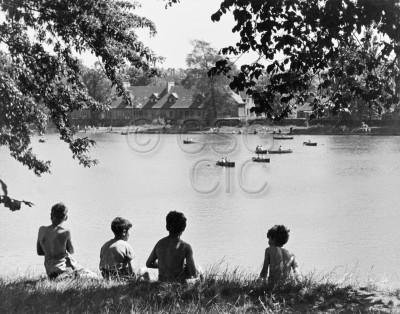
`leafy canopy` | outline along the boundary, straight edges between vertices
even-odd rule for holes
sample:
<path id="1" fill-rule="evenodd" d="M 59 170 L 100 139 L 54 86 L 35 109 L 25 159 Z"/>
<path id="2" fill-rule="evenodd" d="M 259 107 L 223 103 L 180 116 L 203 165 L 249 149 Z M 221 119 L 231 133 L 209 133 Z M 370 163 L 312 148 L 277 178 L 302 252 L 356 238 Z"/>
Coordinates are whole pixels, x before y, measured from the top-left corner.
<path id="1" fill-rule="evenodd" d="M 348 91 L 349 87 L 331 90 L 330 99 L 334 110 L 338 111 L 346 109 L 354 98 L 360 98 L 384 107 L 388 107 L 397 102 L 396 87 L 400 81 L 399 69 L 397 65 L 397 58 L 400 53 L 400 6 L 398 0 L 225 0 L 221 2 L 219 10 L 212 15 L 211 19 L 217 23 L 223 15 L 232 14 L 236 24 L 231 31 L 240 33 L 240 39 L 237 43 L 221 49 L 221 54 L 239 56 L 250 51 L 256 52 L 260 57 L 251 64 L 243 65 L 239 74 L 235 76 L 231 84 L 231 88 L 241 90 L 248 89 L 260 106 L 256 111 L 275 119 L 284 118 L 292 108 L 288 104 L 291 99 L 296 98 L 301 101 L 307 98 L 309 88 L 315 77 L 323 73 L 321 88 L 325 89 L 334 83 L 344 79 L 348 81 L 358 75 L 363 75 L 368 71 L 367 79 L 362 87 Z M 381 38 L 377 54 L 365 56 L 362 52 L 366 33 L 370 30 Z M 230 70 L 231 62 L 227 58 L 218 62 L 210 74 L 226 73 Z M 260 77 L 268 73 L 268 83 L 260 93 L 254 88 Z M 272 105 L 276 95 L 281 95 L 281 109 L 276 111 Z M 358 53 L 356 60 L 348 59 L 344 54 L 349 48 Z M 180 0 L 167 0 L 168 6 Z M 378 74 L 383 74 L 389 79 L 385 82 Z"/>
<path id="2" fill-rule="evenodd" d="M 7 58 L 8 66 L 0 72 L 0 118 L 2 130 L 0 137 L 0 145 L 8 146 L 13 157 L 25 164 L 38 175 L 49 170 L 49 163 L 38 160 L 29 147 L 32 130 L 30 126 L 34 125 L 43 132 L 49 117 L 59 130 L 63 140 L 69 144 L 74 156 L 87 167 L 93 162 L 86 154 L 88 148 L 93 142 L 87 139 L 73 139 L 73 133 L 68 122 L 68 113 L 86 106 L 96 110 L 105 109 L 89 96 L 83 83 L 78 59 L 74 55 L 74 51 L 81 53 L 88 51 L 96 55 L 104 65 L 105 72 L 120 94 L 125 94 L 125 90 L 117 72 L 127 61 L 139 68 L 148 68 L 150 62 L 156 61 L 156 56 L 137 39 L 134 28 L 148 28 L 153 35 L 156 29 L 151 21 L 131 13 L 138 5 L 127 1 L 88 0 L 62 1 L 22 1 L 2 0 L 0 4 L 6 20 L 0 25 L 0 40 L 7 48 L 6 53 L 2 53 L 2 59 Z"/>
<path id="3" fill-rule="evenodd" d="M 192 40 L 193 50 L 187 55 L 186 62 L 188 68 L 186 72 L 186 77 L 182 82 L 185 87 L 189 88 L 193 88 L 195 101 L 199 103 L 204 103 L 206 111 L 206 119 L 209 123 L 213 121 L 218 117 L 226 116 L 237 113 L 237 108 L 231 96 L 231 93 L 229 89 L 229 78 L 223 75 L 208 76 L 208 73 L 221 58 L 216 50 L 209 43 L 202 40 Z M 234 67 L 232 67 L 231 73 L 238 70 Z"/>
<path id="4" fill-rule="evenodd" d="M 70 0 L 66 1 L 42 0 L 0 0 L 0 146 L 5 146 L 9 148 L 11 156 L 31 169 L 38 175 L 50 171 L 50 162 L 41 160 L 32 151 L 31 138 L 35 131 L 44 132 L 48 122 L 52 122 L 57 128 L 63 141 L 68 144 L 74 158 L 86 167 L 96 163 L 87 153 L 94 141 L 87 138 L 75 138 L 69 119 L 69 112 L 86 107 L 96 110 L 106 110 L 106 106 L 89 96 L 83 81 L 80 63 L 76 55 L 88 51 L 96 56 L 119 96 L 123 95 L 130 101 L 120 76 L 121 69 L 128 64 L 147 71 L 160 59 L 139 40 L 135 30 L 139 28 L 147 28 L 152 36 L 157 32 L 154 25 L 150 20 L 132 13 L 140 4 L 129 1 L 105 0 Z"/>

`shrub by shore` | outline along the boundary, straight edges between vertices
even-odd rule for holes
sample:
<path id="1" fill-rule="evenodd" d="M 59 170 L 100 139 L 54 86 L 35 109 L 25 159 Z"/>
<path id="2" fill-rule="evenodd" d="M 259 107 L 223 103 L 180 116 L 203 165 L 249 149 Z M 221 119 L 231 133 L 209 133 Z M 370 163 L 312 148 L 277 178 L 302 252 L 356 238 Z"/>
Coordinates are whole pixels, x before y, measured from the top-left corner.
<path id="1" fill-rule="evenodd" d="M 273 287 L 267 283 L 258 281 L 256 275 L 249 275 L 237 270 L 217 272 L 208 270 L 204 281 L 193 284 L 166 283 L 134 281 L 126 282 L 79 278 L 60 281 L 51 281 L 45 277 L 32 274 L 19 277 L 0 277 L 0 313 L 400 313 L 400 289 L 384 290 L 375 285 L 361 286 L 341 280 L 336 282 L 329 275 L 318 278 L 313 274 L 305 275 L 296 283 L 288 283 Z"/>

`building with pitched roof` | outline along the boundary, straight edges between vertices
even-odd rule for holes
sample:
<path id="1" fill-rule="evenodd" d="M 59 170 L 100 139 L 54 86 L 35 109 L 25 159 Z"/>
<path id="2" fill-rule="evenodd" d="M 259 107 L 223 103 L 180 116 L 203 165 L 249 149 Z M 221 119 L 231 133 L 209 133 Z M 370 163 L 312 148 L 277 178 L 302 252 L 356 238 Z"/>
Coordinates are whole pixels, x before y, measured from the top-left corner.
<path id="1" fill-rule="evenodd" d="M 256 114 L 255 113 L 250 111 L 251 108 L 255 107 L 254 101 L 252 97 L 245 92 L 247 91 L 240 91 L 239 94 L 232 92 L 234 98 L 237 102 L 238 106 L 238 118 L 246 120 L 250 119 L 254 119 L 256 118 Z"/>
<path id="2" fill-rule="evenodd" d="M 113 101 L 109 111 L 98 114 L 98 122 L 105 125 L 121 126 L 126 125 L 139 120 L 151 122 L 156 119 L 161 118 L 172 121 L 194 119 L 205 120 L 206 114 L 206 109 L 204 104 L 199 98 L 195 98 L 193 90 L 180 86 L 175 86 L 174 82 L 168 82 L 166 86 L 129 86 L 127 90 L 131 93 L 133 101 L 129 105 L 121 96 Z M 252 98 L 242 91 L 239 95 L 231 90 L 230 95 L 238 107 L 238 115 L 235 117 L 241 119 L 254 118 L 257 116 L 249 109 L 255 105 Z M 82 109 L 71 114 L 71 119 L 74 124 L 86 125 L 94 123 L 93 119 L 95 114 L 89 109 Z"/>
<path id="3" fill-rule="evenodd" d="M 128 88 L 133 100 L 130 105 L 121 97 L 112 102 L 110 110 L 102 114 L 101 121 L 107 124 L 114 125 L 125 125 L 131 121 L 136 120 L 147 120 L 151 121 L 157 118 L 164 118 L 167 120 L 204 119 L 205 115 L 205 111 L 204 104 L 196 101 L 193 96 L 193 91 L 182 86 L 175 86 L 174 82 L 168 82 L 166 86 L 132 86 Z M 76 124 L 84 124 L 92 118 L 89 108 L 71 113 L 71 119 Z"/>
<path id="4" fill-rule="evenodd" d="M 306 102 L 304 104 L 298 107 L 296 111 L 297 113 L 297 118 L 305 119 L 309 119 L 309 116 L 313 113 L 314 109 L 314 105 L 310 103 Z"/>
<path id="5" fill-rule="evenodd" d="M 238 103 L 238 115 L 240 119 L 245 120 L 253 119 L 257 119 L 264 116 L 265 115 L 257 116 L 256 113 L 251 111 L 252 108 L 257 106 L 254 102 L 254 100 L 252 96 L 246 93 L 248 92 L 245 91 L 240 91 L 238 96 L 242 99 L 242 103 Z M 293 113 L 288 116 L 288 118 L 295 118 L 297 117 L 297 113 Z M 291 100 L 292 103 L 295 100 Z"/>
<path id="6" fill-rule="evenodd" d="M 240 104 L 237 100 L 238 106 L 238 115 L 240 119 L 248 120 L 251 119 L 256 119 L 261 117 L 257 116 L 256 113 L 251 111 L 252 108 L 257 106 L 254 102 L 254 100 L 252 96 L 246 93 L 248 92 L 245 91 L 240 91 L 239 94 L 235 94 L 243 101 Z M 298 117 L 296 112 L 292 112 L 288 117 L 289 118 L 294 118 Z M 294 100 L 290 101 L 292 105 L 294 104 Z"/>

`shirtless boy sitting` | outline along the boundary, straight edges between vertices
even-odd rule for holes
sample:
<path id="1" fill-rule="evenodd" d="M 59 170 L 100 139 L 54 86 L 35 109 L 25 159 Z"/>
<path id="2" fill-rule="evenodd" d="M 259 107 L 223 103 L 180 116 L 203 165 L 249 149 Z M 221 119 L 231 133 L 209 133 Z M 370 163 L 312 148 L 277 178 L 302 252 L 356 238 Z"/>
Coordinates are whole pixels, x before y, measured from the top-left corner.
<path id="1" fill-rule="evenodd" d="M 64 204 L 58 203 L 53 206 L 51 210 L 51 218 L 52 224 L 48 226 L 40 226 L 37 241 L 37 254 L 45 257 L 44 265 L 45 265 L 46 272 L 50 279 L 54 279 L 61 274 L 66 273 L 72 273 L 75 269 L 74 263 L 71 259 L 69 255 L 74 253 L 74 249 L 72 244 L 70 231 L 62 226 L 63 222 L 67 220 L 68 216 L 67 215 L 68 209 Z"/>
<path id="2" fill-rule="evenodd" d="M 283 225 L 276 225 L 268 230 L 267 237 L 269 240 L 269 247 L 265 251 L 264 263 L 259 277 L 264 280 L 268 277 L 268 282 L 275 284 L 284 282 L 291 279 L 296 280 L 298 276 L 297 269 L 298 265 L 295 256 L 282 246 L 288 242 L 290 230 Z"/>
<path id="3" fill-rule="evenodd" d="M 146 267 L 151 268 L 158 268 L 159 274 L 158 279 L 159 281 L 182 282 L 188 279 L 194 278 L 198 276 L 198 272 L 196 268 L 193 256 L 193 252 L 191 246 L 180 238 L 186 227 L 186 218 L 182 212 L 170 211 L 166 218 L 166 229 L 170 232 L 168 236 L 158 241 L 151 253 L 146 263 Z"/>

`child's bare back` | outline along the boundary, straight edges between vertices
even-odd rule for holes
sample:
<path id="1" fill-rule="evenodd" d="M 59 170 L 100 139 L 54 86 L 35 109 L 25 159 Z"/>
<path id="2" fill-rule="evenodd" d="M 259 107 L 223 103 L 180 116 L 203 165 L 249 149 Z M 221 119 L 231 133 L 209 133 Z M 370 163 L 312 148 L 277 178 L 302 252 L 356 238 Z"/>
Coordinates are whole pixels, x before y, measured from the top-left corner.
<path id="1" fill-rule="evenodd" d="M 52 207 L 51 216 L 52 224 L 48 226 L 43 226 L 39 228 L 37 243 L 37 254 L 45 257 L 45 266 L 47 275 L 51 278 L 55 278 L 62 273 L 73 271 L 76 266 L 73 266 L 69 255 L 74 253 L 74 249 L 72 244 L 70 231 L 62 226 L 62 223 L 67 220 L 67 209 L 65 205 L 60 202 Z"/>
<path id="2" fill-rule="evenodd" d="M 197 277 L 198 273 L 196 269 L 191 246 L 187 243 L 180 239 L 180 237 L 186 227 L 186 218 L 181 212 L 172 211 L 167 216 L 167 229 L 170 235 L 158 241 L 151 253 L 146 263 L 147 268 L 158 268 L 159 274 L 159 281 L 184 281 L 184 280 Z"/>
<path id="3" fill-rule="evenodd" d="M 294 255 L 287 250 L 283 248 L 276 246 L 271 246 L 266 249 L 265 254 L 265 261 L 269 267 L 269 280 L 273 282 L 277 281 L 280 278 L 289 278 L 291 271 L 297 267 L 297 263 L 295 259 Z"/>
<path id="4" fill-rule="evenodd" d="M 38 255 L 45 255 L 46 258 L 62 258 L 68 255 L 67 252 L 73 255 L 73 247 L 72 247 L 70 231 L 62 226 L 58 225 L 58 226 L 49 225 L 40 227 L 38 237 L 38 241 L 43 254 Z"/>
<path id="5" fill-rule="evenodd" d="M 149 256 L 147 266 L 151 268 L 154 266 L 154 263 L 157 259 L 157 267 L 159 271 L 159 281 L 173 281 L 179 279 L 184 279 L 192 276 L 196 276 L 196 269 L 193 257 L 193 252 L 191 246 L 178 237 L 168 236 L 158 242 Z"/>

